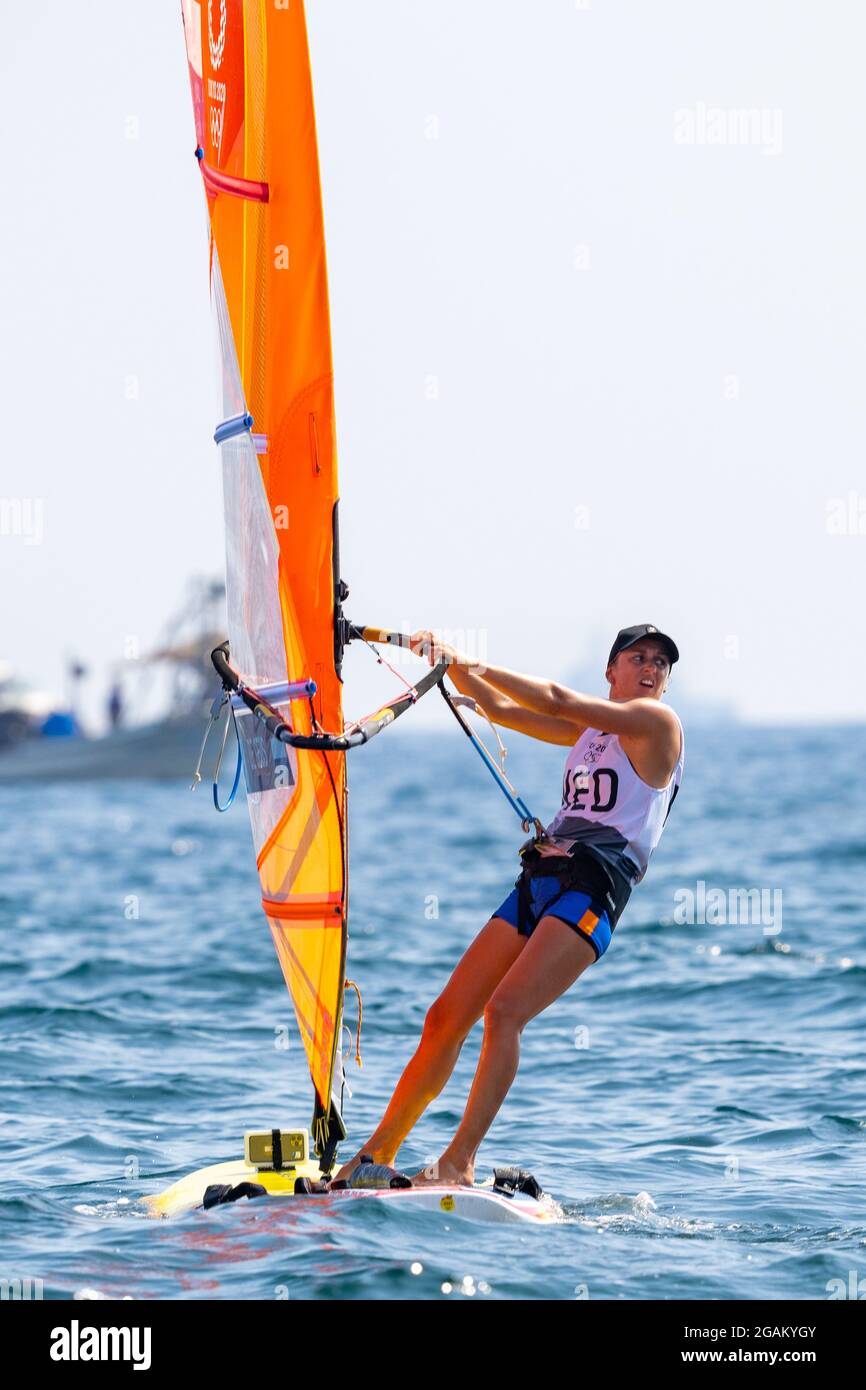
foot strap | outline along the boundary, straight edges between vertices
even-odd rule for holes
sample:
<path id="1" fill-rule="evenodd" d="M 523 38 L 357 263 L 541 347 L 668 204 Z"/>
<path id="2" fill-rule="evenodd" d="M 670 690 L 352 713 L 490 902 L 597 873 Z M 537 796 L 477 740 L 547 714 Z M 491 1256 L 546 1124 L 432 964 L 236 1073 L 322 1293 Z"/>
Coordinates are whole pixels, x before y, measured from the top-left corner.
<path id="1" fill-rule="evenodd" d="M 325 1194 L 331 1191 L 331 1186 L 327 1180 L 313 1180 L 307 1177 L 298 1177 L 295 1182 L 294 1189 L 294 1195 Z"/>
<path id="2" fill-rule="evenodd" d="M 512 1195 L 516 1192 L 521 1192 L 539 1200 L 543 1194 L 542 1188 L 534 1176 L 526 1170 L 515 1167 L 494 1168 L 494 1189 Z"/>
<path id="3" fill-rule="evenodd" d="M 352 1172 L 349 1179 L 348 1186 L 353 1189 L 371 1189 L 376 1188 L 385 1189 L 405 1188 L 413 1186 L 411 1177 L 387 1165 L 370 1162 L 362 1162 Z"/>
<path id="4" fill-rule="evenodd" d="M 268 1195 L 265 1187 L 259 1184 L 248 1182 L 243 1182 L 234 1186 L 227 1184 L 210 1184 L 205 1192 L 202 1204 L 204 1209 L 236 1201 L 243 1198 L 255 1198 Z"/>

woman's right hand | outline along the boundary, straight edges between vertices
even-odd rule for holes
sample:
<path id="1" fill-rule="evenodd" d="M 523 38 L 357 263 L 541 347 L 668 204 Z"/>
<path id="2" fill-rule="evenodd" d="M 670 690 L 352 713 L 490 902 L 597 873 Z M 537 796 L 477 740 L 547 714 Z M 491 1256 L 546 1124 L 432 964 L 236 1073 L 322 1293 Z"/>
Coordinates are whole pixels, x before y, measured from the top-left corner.
<path id="1" fill-rule="evenodd" d="M 443 657 L 447 659 L 451 665 L 464 665 L 467 659 L 451 645 L 437 639 L 434 633 L 430 630 L 422 629 L 410 635 L 410 648 L 419 655 L 426 657 L 431 666 L 435 666 Z"/>

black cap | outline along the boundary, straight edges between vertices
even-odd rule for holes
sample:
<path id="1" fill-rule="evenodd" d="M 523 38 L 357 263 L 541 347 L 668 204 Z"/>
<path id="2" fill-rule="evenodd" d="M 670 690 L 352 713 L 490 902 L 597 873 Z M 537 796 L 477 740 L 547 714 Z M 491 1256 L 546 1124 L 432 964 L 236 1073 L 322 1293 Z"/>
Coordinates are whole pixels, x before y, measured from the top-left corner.
<path id="1" fill-rule="evenodd" d="M 619 653 L 644 638 L 651 637 L 663 644 L 672 666 L 679 658 L 678 648 L 672 639 L 651 624 L 639 624 L 619 631 L 611 649 L 608 661 L 608 666 L 616 658 Z"/>

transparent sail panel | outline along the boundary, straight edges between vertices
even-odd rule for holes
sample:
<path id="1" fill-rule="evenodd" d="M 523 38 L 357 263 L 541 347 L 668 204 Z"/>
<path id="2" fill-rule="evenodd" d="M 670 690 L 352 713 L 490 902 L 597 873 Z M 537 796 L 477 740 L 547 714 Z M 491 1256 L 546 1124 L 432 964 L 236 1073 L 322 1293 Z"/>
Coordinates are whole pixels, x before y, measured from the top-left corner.
<path id="1" fill-rule="evenodd" d="M 227 601 L 231 658 L 244 680 L 254 685 L 285 682 L 288 678 L 279 594 L 278 547 L 273 521 L 263 485 L 258 457 L 249 431 L 244 431 L 220 444 L 221 451 L 227 558 Z M 214 249 L 212 291 L 218 327 L 224 419 L 243 416 L 246 412 L 218 258 Z"/>
<path id="2" fill-rule="evenodd" d="M 223 492 L 226 523 L 227 606 L 232 664 L 245 681 L 255 686 L 285 682 L 288 678 L 278 593 L 278 550 L 262 482 L 258 459 L 248 431 L 221 444 Z"/>
<path id="3" fill-rule="evenodd" d="M 218 253 L 217 246 L 213 242 L 212 254 L 211 294 L 216 326 L 216 340 L 218 356 L 218 370 L 222 394 L 222 418 L 229 419 L 245 413 L 246 406 Z"/>
<path id="4" fill-rule="evenodd" d="M 226 537 L 226 588 L 229 642 L 232 664 L 244 681 L 257 689 L 286 682 L 288 678 L 279 590 L 278 547 L 254 442 L 246 430 L 220 444 Z M 260 852 L 290 804 L 298 787 L 297 750 L 272 738 L 263 724 L 241 705 L 235 709 L 256 852 Z M 214 249 L 212 293 L 218 327 L 224 419 L 246 414 L 218 259 Z M 273 702 L 287 724 L 292 725 L 290 702 Z"/>

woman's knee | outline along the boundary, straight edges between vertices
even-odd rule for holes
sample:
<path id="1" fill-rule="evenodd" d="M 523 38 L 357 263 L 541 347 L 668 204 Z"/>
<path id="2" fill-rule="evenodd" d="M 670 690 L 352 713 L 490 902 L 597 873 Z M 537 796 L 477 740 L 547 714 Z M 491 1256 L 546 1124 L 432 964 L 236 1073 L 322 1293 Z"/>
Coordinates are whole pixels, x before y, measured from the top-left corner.
<path id="1" fill-rule="evenodd" d="M 430 1005 L 425 1016 L 423 1036 L 428 1042 L 462 1042 L 470 1031 L 471 1025 L 458 1015 L 448 1001 L 446 995 L 441 995 Z"/>
<path id="2" fill-rule="evenodd" d="M 521 1033 L 527 1021 L 519 1005 L 519 1001 L 507 992 L 495 992 L 488 1001 L 484 1011 L 484 1023 L 485 1029 L 496 1030 L 504 1030 Z"/>

